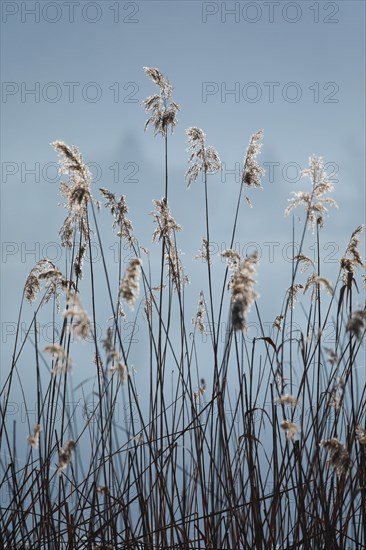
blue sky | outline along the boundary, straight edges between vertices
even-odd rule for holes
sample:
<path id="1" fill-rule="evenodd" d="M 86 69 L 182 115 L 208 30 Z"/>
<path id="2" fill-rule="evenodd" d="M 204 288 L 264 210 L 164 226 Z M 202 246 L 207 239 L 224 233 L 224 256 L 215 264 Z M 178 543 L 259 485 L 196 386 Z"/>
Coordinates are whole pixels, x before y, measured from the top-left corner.
<path id="1" fill-rule="evenodd" d="M 48 144 L 58 138 L 78 146 L 98 179 L 95 183 L 95 196 L 100 185 L 126 197 L 132 220 L 142 244 L 150 248 L 152 229 L 152 199 L 163 195 L 163 152 L 161 139 L 142 131 L 146 117 L 140 102 L 156 89 L 143 73 L 143 66 L 159 67 L 174 86 L 174 98 L 181 106 L 177 128 L 169 143 L 170 169 L 170 201 L 173 214 L 184 229 L 179 242 L 191 281 L 191 317 L 195 314 L 203 267 L 193 261 L 204 233 L 203 188 L 198 180 L 187 192 L 184 177 L 187 165 L 185 128 L 200 126 L 225 163 L 224 174 L 210 178 L 212 237 L 218 251 L 228 246 L 238 187 L 237 177 L 229 171 L 242 162 L 250 135 L 263 127 L 264 137 L 260 162 L 268 168 L 261 192 L 250 192 L 254 208 L 242 204 L 237 241 L 242 252 L 257 247 L 263 252 L 258 277 L 265 318 L 271 322 L 281 306 L 283 294 L 289 280 L 291 264 L 286 258 L 293 222 L 282 215 L 292 190 L 309 188 L 309 180 L 298 181 L 298 167 L 306 167 L 310 154 L 320 155 L 337 171 L 334 196 L 341 209 L 331 212 L 322 235 L 325 274 L 331 277 L 352 231 L 365 220 L 365 4 L 361 1 L 315 2 L 157 2 L 82 1 L 74 3 L 73 20 L 68 2 L 2 2 L 2 126 L 1 237 L 2 243 L 1 286 L 3 358 L 10 359 L 12 341 L 11 333 L 25 279 L 35 262 L 45 254 L 56 257 L 62 268 L 66 252 L 59 247 L 57 234 L 66 211 L 56 207 L 60 200 L 55 173 L 56 154 Z M 112 264 L 115 238 L 110 234 L 107 243 Z M 314 239 L 309 231 L 305 251 L 309 256 Z M 101 224 L 107 230 L 111 222 L 106 213 Z M 273 166 L 273 179 L 267 172 Z M 296 220 L 298 235 L 302 226 Z M 8 370 L 2 362 L 2 373 Z"/>

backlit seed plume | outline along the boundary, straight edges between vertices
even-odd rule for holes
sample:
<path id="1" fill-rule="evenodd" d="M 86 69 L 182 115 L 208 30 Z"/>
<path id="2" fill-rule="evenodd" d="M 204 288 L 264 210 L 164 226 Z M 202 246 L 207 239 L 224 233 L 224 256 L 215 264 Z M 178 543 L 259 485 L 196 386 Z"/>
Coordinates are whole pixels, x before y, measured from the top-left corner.
<path id="1" fill-rule="evenodd" d="M 155 207 L 155 211 L 151 213 L 157 225 L 156 229 L 154 230 L 152 238 L 153 242 L 157 242 L 164 238 L 170 240 L 174 232 L 178 232 L 182 230 L 182 228 L 174 219 L 171 215 L 168 202 L 164 197 L 162 200 L 152 200 Z"/>
<path id="2" fill-rule="evenodd" d="M 227 249 L 221 253 L 221 256 L 226 259 L 228 265 L 228 269 L 231 271 L 235 271 L 239 268 L 240 264 L 240 256 L 236 251 L 231 249 Z"/>
<path id="3" fill-rule="evenodd" d="M 51 354 L 54 361 L 54 366 L 52 370 L 52 374 L 61 374 L 68 371 L 70 369 L 72 361 L 62 346 L 56 343 L 49 345 L 44 348 L 44 352 Z"/>
<path id="4" fill-rule="evenodd" d="M 37 295 L 41 288 L 42 281 L 44 281 L 46 293 L 43 299 L 43 303 L 47 303 L 53 294 L 57 299 L 61 292 L 67 289 L 70 284 L 70 281 L 63 277 L 63 275 L 53 262 L 52 262 L 46 258 L 38 261 L 31 271 L 27 278 L 24 289 L 24 294 L 26 299 L 29 303 L 33 303 L 37 297 Z M 70 286 L 74 286 L 72 282 Z"/>
<path id="5" fill-rule="evenodd" d="M 112 366 L 110 367 L 110 371 L 112 374 L 116 372 L 119 376 L 121 383 L 123 384 L 127 381 L 128 372 L 127 368 L 125 364 L 122 360 L 114 360 Z"/>
<path id="6" fill-rule="evenodd" d="M 120 288 L 120 292 L 122 297 L 131 308 L 133 308 L 134 304 L 138 297 L 139 293 L 139 280 L 141 268 L 141 261 L 139 258 L 135 258 L 130 261 L 129 265 L 121 282 Z"/>
<path id="7" fill-rule="evenodd" d="M 205 174 L 210 173 L 214 173 L 221 169 L 222 165 L 217 151 L 211 146 L 205 147 L 205 140 L 206 136 L 202 130 L 196 127 L 190 127 L 186 132 L 189 146 L 187 150 L 190 152 L 189 163 L 189 167 L 185 176 L 188 188 L 194 180 L 195 182 L 200 172 Z"/>
<path id="8" fill-rule="evenodd" d="M 161 134 L 164 138 L 166 136 L 168 127 L 170 126 L 172 134 L 177 122 L 177 114 L 180 109 L 179 105 L 175 102 L 171 101 L 173 89 L 166 77 L 161 73 L 159 69 L 155 68 L 144 67 L 145 74 L 159 87 L 159 94 L 155 94 L 148 97 L 143 102 L 146 112 L 151 113 L 145 124 L 145 131 L 149 125 L 153 125 L 155 135 Z"/>
<path id="9" fill-rule="evenodd" d="M 71 291 L 67 291 L 66 309 L 64 311 L 63 315 L 65 319 L 70 319 L 69 330 L 76 339 L 81 340 L 85 340 L 91 333 L 91 327 L 89 318 L 83 307 L 79 298 L 76 293 Z"/>
<path id="10" fill-rule="evenodd" d="M 349 318 L 346 327 L 347 331 L 350 332 L 355 336 L 357 340 L 361 341 L 362 338 L 366 329 L 366 310 L 359 309 L 354 311 Z"/>
<path id="11" fill-rule="evenodd" d="M 263 130 L 259 130 L 259 131 L 252 135 L 249 144 L 244 160 L 244 165 L 243 170 L 241 176 L 241 180 L 242 184 L 248 187 L 253 188 L 258 188 L 262 189 L 261 180 L 262 176 L 265 174 L 265 170 L 259 166 L 256 160 L 257 156 L 260 152 L 262 145 L 260 142 L 263 137 Z M 246 197 L 246 198 L 248 202 L 248 198 Z"/>
<path id="12" fill-rule="evenodd" d="M 303 274 L 310 266 L 312 266 L 314 267 L 314 263 L 309 257 L 300 254 L 301 255 L 296 255 L 293 259 L 295 260 L 294 261 L 298 262 L 301 267 L 300 266 L 300 270 Z"/>
<path id="13" fill-rule="evenodd" d="M 204 379 L 201 379 L 200 382 L 200 386 L 197 391 L 195 391 L 193 392 L 193 396 L 196 401 L 199 401 L 200 399 L 204 394 L 206 390 L 206 384 Z"/>
<path id="14" fill-rule="evenodd" d="M 66 468 L 71 462 L 72 452 L 74 450 L 76 443 L 72 440 L 68 440 L 64 445 L 64 446 L 60 448 L 59 453 L 59 458 L 58 471 L 60 477 L 62 474 L 62 470 Z"/>
<path id="15" fill-rule="evenodd" d="M 279 399 L 274 400 L 274 404 L 290 405 L 293 407 L 296 407 L 297 403 L 298 403 L 296 398 L 294 396 L 287 394 L 283 394 L 285 395 L 281 395 Z"/>
<path id="16" fill-rule="evenodd" d="M 28 443 L 34 448 L 37 449 L 39 446 L 39 435 L 42 430 L 40 425 L 38 424 L 36 424 L 33 429 L 33 435 L 29 435 L 27 438 Z"/>
<path id="17" fill-rule="evenodd" d="M 187 275 L 184 275 L 184 270 L 182 262 L 180 257 L 182 252 L 177 250 L 175 243 L 172 241 L 168 240 L 167 245 L 168 252 L 165 255 L 166 263 L 168 267 L 168 275 L 170 279 L 175 286 L 175 290 L 180 290 L 182 285 L 184 286 L 190 283 Z"/>
<path id="18" fill-rule="evenodd" d="M 277 315 L 274 321 L 272 326 L 278 330 L 278 331 L 282 331 L 283 327 L 282 325 L 282 321 L 284 318 L 284 316 L 282 315 Z"/>
<path id="19" fill-rule="evenodd" d="M 107 365 L 111 364 L 110 371 L 111 375 L 115 372 L 118 373 L 122 384 L 124 384 L 127 378 L 128 372 L 127 368 L 123 360 L 119 351 L 115 349 L 113 338 L 113 331 L 111 327 L 108 327 L 107 332 L 106 338 L 102 342 L 103 347 L 106 353 L 107 360 L 106 361 Z"/>
<path id="20" fill-rule="evenodd" d="M 298 293 L 304 288 L 302 284 L 293 284 L 288 290 L 289 308 L 294 309 L 295 304 L 297 300 Z"/>
<path id="21" fill-rule="evenodd" d="M 330 466 L 334 468 L 338 473 L 342 473 L 346 471 L 350 466 L 351 461 L 347 450 L 343 444 L 339 442 L 337 438 L 330 438 L 332 439 L 322 440 L 319 445 L 319 446 L 327 450 L 330 455 L 330 459 L 329 462 Z"/>
<path id="22" fill-rule="evenodd" d="M 193 320 L 192 318 L 192 324 L 196 326 L 200 334 L 204 334 L 205 332 L 205 327 L 204 322 L 206 310 L 205 302 L 203 292 L 200 293 L 200 298 L 198 304 L 196 316 Z"/>
<path id="23" fill-rule="evenodd" d="M 359 242 L 360 244 L 359 236 L 363 230 L 363 226 L 358 226 L 353 232 L 348 246 L 344 255 L 340 260 L 341 268 L 345 272 L 346 278 L 348 273 L 355 273 L 355 268 L 360 267 L 360 268 L 364 267 L 363 260 L 359 251 Z"/>
<path id="24" fill-rule="evenodd" d="M 315 295 L 315 292 L 318 287 L 323 286 L 326 290 L 332 297 L 333 293 L 333 288 L 331 282 L 326 278 L 321 276 L 317 276 L 315 272 L 313 274 L 309 276 L 305 285 L 304 291 L 304 295 L 308 289 L 312 286 L 313 286 L 313 291 L 312 300 Z"/>
<path id="25" fill-rule="evenodd" d="M 200 250 L 199 251 L 198 255 L 195 256 L 195 259 L 200 260 L 202 260 L 210 265 L 212 265 L 212 260 L 210 252 L 210 247 L 208 241 L 203 236 L 202 238 L 202 246 Z"/>
<path id="26" fill-rule="evenodd" d="M 294 442 L 296 439 L 297 434 L 301 431 L 300 427 L 296 424 L 286 419 L 285 420 L 281 422 L 280 427 L 285 431 L 286 435 L 286 439 Z"/>
<path id="27" fill-rule="evenodd" d="M 109 209 L 112 215 L 114 216 L 113 229 L 117 228 L 118 230 L 117 235 L 123 239 L 131 246 L 135 243 L 136 239 L 132 236 L 133 228 L 131 221 L 127 218 L 128 210 L 125 198 L 123 195 L 117 200 L 114 194 L 104 188 L 100 188 L 100 190 L 106 200 L 105 207 Z"/>
<path id="28" fill-rule="evenodd" d="M 61 182 L 60 187 L 61 194 L 65 197 L 66 201 L 64 205 L 68 212 L 68 214 L 60 231 L 61 241 L 62 246 L 72 248 L 74 234 L 76 230 L 80 231 L 84 241 L 88 242 L 90 231 L 87 216 L 87 207 L 88 203 L 91 199 L 90 187 L 91 181 L 91 175 L 86 165 L 84 164 L 82 156 L 78 148 L 74 146 L 70 147 L 61 141 L 56 141 L 50 144 L 61 156 L 59 174 L 68 174 L 68 183 Z"/>
<path id="29" fill-rule="evenodd" d="M 244 330 L 246 326 L 246 318 L 252 304 L 259 296 L 254 290 L 253 288 L 256 283 L 255 277 L 256 271 L 256 265 L 258 261 L 258 256 L 256 252 L 243 260 L 238 269 L 234 273 L 230 283 L 231 297 L 231 317 L 232 325 L 234 330 Z"/>
<path id="30" fill-rule="evenodd" d="M 329 363 L 332 365 L 336 365 L 337 364 L 339 360 L 336 351 L 333 350 L 329 348 L 325 348 L 325 352 L 327 353 Z"/>
<path id="31" fill-rule="evenodd" d="M 366 430 L 361 427 L 362 426 L 357 426 L 355 431 L 356 431 L 357 438 L 360 445 L 365 446 L 366 446 Z"/>
<path id="32" fill-rule="evenodd" d="M 323 158 L 313 155 L 309 160 L 309 168 L 302 171 L 302 177 L 309 177 L 312 184 L 312 188 L 311 193 L 300 191 L 295 191 L 291 193 L 295 197 L 288 199 L 289 205 L 284 212 L 286 216 L 294 209 L 300 206 L 305 206 L 307 225 L 314 230 L 317 223 L 322 228 L 324 217 L 328 211 L 327 206 L 337 208 L 337 203 L 329 197 L 325 196 L 326 193 L 333 191 L 334 187 L 330 180 L 333 174 L 328 175 L 325 170 Z"/>
<path id="33" fill-rule="evenodd" d="M 82 245 L 81 245 L 75 258 L 74 265 L 74 271 L 76 276 L 80 279 L 82 279 L 83 273 L 83 265 L 86 252 L 87 248 L 85 244 L 84 244 Z"/>

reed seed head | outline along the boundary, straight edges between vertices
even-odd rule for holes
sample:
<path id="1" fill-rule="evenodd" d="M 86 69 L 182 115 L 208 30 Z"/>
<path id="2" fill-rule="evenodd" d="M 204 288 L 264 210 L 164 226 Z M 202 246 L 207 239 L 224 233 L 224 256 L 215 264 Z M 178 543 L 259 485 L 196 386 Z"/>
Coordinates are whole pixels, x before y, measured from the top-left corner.
<path id="1" fill-rule="evenodd" d="M 198 176 L 202 172 L 205 176 L 208 173 L 214 173 L 221 169 L 222 165 L 217 151 L 211 146 L 205 146 L 205 142 L 206 136 L 200 128 L 192 127 L 186 130 L 188 141 L 188 152 L 190 152 L 189 161 L 189 167 L 186 173 L 185 178 L 187 182 L 187 187 L 189 187 L 192 182 L 196 181 Z"/>
<path id="2" fill-rule="evenodd" d="M 261 141 L 263 137 L 263 130 L 259 130 L 259 131 L 252 135 L 246 153 L 244 160 L 244 166 L 241 177 L 241 183 L 247 187 L 263 189 L 261 182 L 261 177 L 265 174 L 265 170 L 258 165 L 256 158 L 260 152 L 262 146 Z M 246 197 L 247 201 L 249 201 L 249 205 L 251 206 L 250 200 Z"/>
<path id="3" fill-rule="evenodd" d="M 149 125 L 153 125 L 155 135 L 161 134 L 163 138 L 167 135 L 167 130 L 170 126 L 172 134 L 177 122 L 177 114 L 180 109 L 179 105 L 175 102 L 171 100 L 173 89 L 168 80 L 157 68 L 144 67 L 145 74 L 159 87 L 159 94 L 155 94 L 150 96 L 143 101 L 145 111 L 151 113 L 145 124 L 145 132 Z"/>
<path id="4" fill-rule="evenodd" d="M 302 171 L 302 177 L 309 177 L 312 184 L 312 188 L 311 193 L 300 191 L 295 191 L 290 193 L 295 197 L 288 199 L 289 205 L 284 212 L 286 216 L 294 209 L 300 206 L 305 206 L 307 225 L 314 231 L 316 225 L 323 226 L 323 221 L 328 211 L 328 207 L 338 208 L 337 203 L 329 197 L 325 196 L 326 193 L 333 191 L 334 188 L 330 180 L 333 174 L 328 175 L 325 170 L 323 158 L 313 155 L 309 160 L 309 167 Z"/>
<path id="5" fill-rule="evenodd" d="M 301 430 L 299 426 L 289 420 L 286 419 L 281 422 L 281 428 L 285 431 L 286 435 L 286 439 L 294 442 L 298 433 L 302 431 Z"/>
<path id="6" fill-rule="evenodd" d="M 33 429 L 33 435 L 29 435 L 27 438 L 28 443 L 30 444 L 32 448 L 37 449 L 39 446 L 39 435 L 42 430 L 40 424 L 36 424 Z"/>
<path id="7" fill-rule="evenodd" d="M 253 286 L 257 283 L 254 278 L 256 273 L 256 267 L 258 260 L 257 252 L 243 259 L 238 269 L 234 273 L 230 285 L 232 301 L 231 312 L 231 317 L 232 325 L 234 330 L 244 330 L 246 327 L 246 318 L 253 303 L 259 296 L 254 290 Z"/>
<path id="8" fill-rule="evenodd" d="M 62 474 L 62 470 L 63 470 L 71 463 L 72 453 L 75 448 L 76 445 L 74 440 L 68 440 L 64 445 L 64 446 L 60 448 L 59 453 L 59 460 L 58 471 L 60 477 Z"/>
<path id="9" fill-rule="evenodd" d="M 322 440 L 319 445 L 319 446 L 327 450 L 330 455 L 330 458 L 329 462 L 330 466 L 334 468 L 337 473 L 343 473 L 349 468 L 351 463 L 349 454 L 347 450 L 343 444 L 339 442 L 337 438 L 330 438 L 332 439 Z"/>
<path id="10" fill-rule="evenodd" d="M 122 297 L 127 303 L 133 309 L 134 304 L 138 297 L 139 293 L 139 280 L 141 268 L 142 261 L 138 258 L 133 258 L 130 262 L 125 274 L 121 282 L 120 288 L 120 292 Z"/>

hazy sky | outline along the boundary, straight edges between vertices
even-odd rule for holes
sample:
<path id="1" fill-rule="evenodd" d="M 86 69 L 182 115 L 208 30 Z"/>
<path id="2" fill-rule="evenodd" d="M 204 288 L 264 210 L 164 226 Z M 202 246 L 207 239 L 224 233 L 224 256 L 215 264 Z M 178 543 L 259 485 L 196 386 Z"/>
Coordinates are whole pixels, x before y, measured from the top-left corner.
<path id="1" fill-rule="evenodd" d="M 204 268 L 193 261 L 204 233 L 203 188 L 200 180 L 187 191 L 184 179 L 187 163 L 185 128 L 200 126 L 225 163 L 223 174 L 210 178 L 210 192 L 213 246 L 218 251 L 228 247 L 239 183 L 238 176 L 250 135 L 263 127 L 264 137 L 260 163 L 267 169 L 262 192 L 250 192 L 254 209 L 242 202 L 237 241 L 242 253 L 258 248 L 262 255 L 258 279 L 265 314 L 271 322 L 281 307 L 283 294 L 289 283 L 292 219 L 282 216 L 291 190 L 309 189 L 309 180 L 299 180 L 299 172 L 313 153 L 324 157 L 330 171 L 336 170 L 334 196 L 341 209 L 332 211 L 322 235 L 324 270 L 331 275 L 353 229 L 365 221 L 365 9 L 364 1 L 299 2 L 98 1 L 2 2 L 2 124 L 1 238 L 2 242 L 2 280 L 1 293 L 3 358 L 8 362 L 24 280 L 35 263 L 46 254 L 63 266 L 66 258 L 57 234 L 66 211 L 56 207 L 60 200 L 55 166 L 57 156 L 48 143 L 58 138 L 79 147 L 96 177 L 95 197 L 101 185 L 126 196 L 132 220 L 142 244 L 151 247 L 152 219 L 152 199 L 163 196 L 163 151 L 161 138 L 154 138 L 151 130 L 144 134 L 145 114 L 140 102 L 156 89 L 143 73 L 143 66 L 159 67 L 174 86 L 174 98 L 181 106 L 176 130 L 169 142 L 170 172 L 170 203 L 174 216 L 184 229 L 179 242 L 192 283 L 192 317 L 195 312 Z M 113 264 L 115 238 L 111 233 L 107 245 L 109 261 Z M 310 256 L 314 238 L 309 231 L 305 252 Z M 101 226 L 109 229 L 111 221 L 105 212 Z M 3 360 L 0 371 L 8 371 Z M 298 235 L 302 226 L 296 222 Z"/>

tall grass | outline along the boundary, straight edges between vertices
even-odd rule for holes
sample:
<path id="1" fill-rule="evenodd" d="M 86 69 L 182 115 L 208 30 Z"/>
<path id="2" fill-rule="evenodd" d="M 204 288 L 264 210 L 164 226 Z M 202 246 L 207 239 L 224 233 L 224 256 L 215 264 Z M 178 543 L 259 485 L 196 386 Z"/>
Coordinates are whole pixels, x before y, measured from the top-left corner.
<path id="1" fill-rule="evenodd" d="M 200 256 L 207 269 L 197 307 L 187 300 L 188 279 L 179 256 L 179 224 L 172 218 L 169 202 L 168 146 L 180 107 L 172 100 L 173 88 L 158 69 L 145 68 L 146 73 L 158 87 L 158 93 L 144 100 L 149 125 L 161 138 L 165 172 L 162 184 L 163 199 L 154 201 L 154 240 L 158 245 L 158 260 L 138 242 L 128 215 L 126 199 L 101 188 L 101 199 L 112 217 L 113 230 L 117 232 L 121 252 L 116 275 L 110 273 L 100 228 L 101 204 L 91 193 L 91 177 L 78 149 L 59 141 L 52 144 L 61 157 L 60 172 L 68 177 L 61 187 L 67 214 L 60 232 L 61 243 L 70 251 L 71 260 L 65 273 L 46 258 L 36 264 L 26 281 L 21 301 L 11 364 L 1 392 L 0 438 L 1 548 L 112 548 L 262 549 L 361 548 L 366 547 L 366 405 L 364 363 L 365 309 L 360 306 L 358 271 L 364 267 L 359 251 L 360 226 L 356 228 L 341 259 L 338 276 L 333 284 L 323 276 L 320 254 L 321 233 L 328 207 L 337 205 L 328 195 L 333 189 L 321 158 L 313 157 L 303 175 L 309 178 L 310 192 L 295 192 L 285 213 L 300 206 L 305 212 L 300 248 L 294 256 L 282 305 L 270 331 L 262 321 L 256 281 L 261 275 L 257 254 L 242 258 L 233 248 L 239 216 L 245 205 L 244 187 L 260 188 L 263 171 L 256 161 L 263 135 L 259 131 L 250 138 L 244 160 L 229 248 L 222 254 L 227 263 L 219 295 L 215 291 L 219 275 L 214 269 L 210 244 L 210 200 L 207 174 L 220 170 L 220 157 L 199 128 L 188 128 L 189 163 L 186 183 L 203 186 L 204 236 Z M 126 342 L 122 331 L 127 318 L 132 319 L 132 331 L 141 330 L 140 352 L 147 364 L 136 372 L 133 367 L 134 345 Z M 53 325 L 52 342 L 42 348 L 37 333 L 37 321 L 46 311 Z M 316 237 L 317 259 L 314 263 L 302 253 L 310 228 Z M 101 298 L 110 308 L 107 330 L 101 339 L 95 327 L 106 325 L 99 312 Z M 104 278 L 103 285 L 93 263 L 93 242 L 100 246 Z M 250 315 L 260 324 L 260 336 L 249 342 L 245 337 Z M 204 378 L 198 350 L 204 336 L 206 362 L 212 366 L 210 379 Z M 82 368 L 80 362 L 88 365 L 89 376 L 75 387 L 70 371 Z M 33 306 L 32 320 L 25 336 L 20 329 L 27 301 Z M 331 320 L 335 327 L 334 346 L 329 350 L 323 340 L 324 331 Z M 13 402 L 23 402 L 25 428 L 13 419 Z M 25 384 L 24 363 L 33 370 L 34 387 Z M 122 252 L 125 242 L 132 258 L 125 270 Z M 78 408 L 81 395 L 86 404 L 81 421 Z M 90 259 L 88 271 L 82 261 L 87 253 Z M 222 334 L 222 320 L 228 318 L 227 331 Z M 298 328 L 298 309 L 304 324 Z M 128 420 L 121 423 L 121 409 Z M 75 367 L 73 355 L 80 357 Z M 55 328 L 61 318 L 61 331 Z"/>

